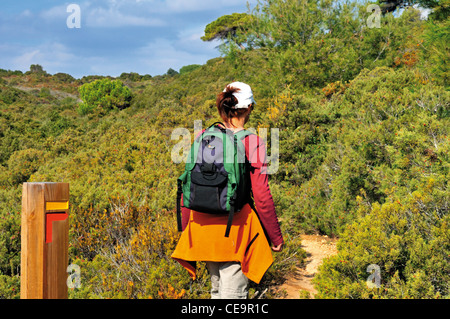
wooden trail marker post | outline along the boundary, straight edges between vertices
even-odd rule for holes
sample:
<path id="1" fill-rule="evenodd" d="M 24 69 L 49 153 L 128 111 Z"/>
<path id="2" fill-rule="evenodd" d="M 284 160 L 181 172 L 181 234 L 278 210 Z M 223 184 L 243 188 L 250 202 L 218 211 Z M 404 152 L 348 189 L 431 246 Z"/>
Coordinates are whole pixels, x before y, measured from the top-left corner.
<path id="1" fill-rule="evenodd" d="M 23 187 L 22 202 L 21 241 L 21 299 L 67 299 L 68 295 L 67 284 L 69 215 L 69 183 L 24 183 Z"/>

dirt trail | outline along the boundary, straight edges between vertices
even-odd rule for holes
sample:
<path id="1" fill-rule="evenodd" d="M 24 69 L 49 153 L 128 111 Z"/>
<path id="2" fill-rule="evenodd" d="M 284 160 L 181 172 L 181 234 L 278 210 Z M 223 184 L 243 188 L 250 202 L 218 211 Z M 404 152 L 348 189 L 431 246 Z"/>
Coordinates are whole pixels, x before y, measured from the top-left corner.
<path id="1" fill-rule="evenodd" d="M 288 299 L 299 299 L 302 290 L 310 293 L 311 298 L 314 298 L 316 291 L 312 283 L 312 280 L 323 260 L 325 258 L 332 255 L 337 254 L 336 244 L 337 240 L 336 239 L 332 239 L 326 236 L 310 235 L 301 235 L 302 248 L 307 252 L 307 257 L 304 264 L 296 270 L 296 273 L 287 280 L 283 285 L 279 287 L 279 290 L 285 290 L 287 294 L 285 298 Z"/>
<path id="2" fill-rule="evenodd" d="M 76 95 L 61 91 L 53 89 L 50 89 L 50 93 L 51 95 L 57 97 L 55 98 L 63 99 L 69 97 L 73 99 L 77 100 L 77 102 L 82 102 L 82 100 L 78 97 Z M 34 87 L 16 86 L 12 86 L 12 87 L 23 91 L 28 92 L 35 90 L 37 90 L 40 88 Z"/>

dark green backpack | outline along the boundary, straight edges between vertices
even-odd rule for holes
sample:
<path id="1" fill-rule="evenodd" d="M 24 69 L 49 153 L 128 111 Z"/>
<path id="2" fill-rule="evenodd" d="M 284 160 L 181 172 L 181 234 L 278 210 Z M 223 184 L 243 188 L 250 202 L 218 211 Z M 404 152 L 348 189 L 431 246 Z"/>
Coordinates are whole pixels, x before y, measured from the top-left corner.
<path id="1" fill-rule="evenodd" d="M 178 230 L 182 232 L 181 213 L 181 194 L 183 194 L 183 203 L 185 207 L 199 212 L 213 214 L 229 214 L 225 236 L 229 237 L 230 230 L 234 213 L 239 211 L 244 205 L 250 201 L 250 186 L 249 163 L 245 155 L 245 147 L 241 141 L 251 133 L 245 130 L 234 133 L 217 125 L 222 123 L 217 122 L 204 131 L 193 143 L 185 167 L 185 171 L 178 179 L 177 206 L 177 214 Z"/>

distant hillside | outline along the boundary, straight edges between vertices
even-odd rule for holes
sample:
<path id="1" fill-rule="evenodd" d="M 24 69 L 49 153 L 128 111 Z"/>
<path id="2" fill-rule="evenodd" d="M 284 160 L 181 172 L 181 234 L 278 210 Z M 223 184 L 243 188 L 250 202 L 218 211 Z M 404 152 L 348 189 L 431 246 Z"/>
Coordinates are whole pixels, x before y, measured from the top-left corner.
<path id="1" fill-rule="evenodd" d="M 223 55 L 200 66 L 191 66 L 159 76 L 125 73 L 117 79 L 96 76 L 76 79 L 66 74 L 48 74 L 39 66 L 31 66 L 29 72 L 0 70 L 0 298 L 18 298 L 20 287 L 20 231 L 21 187 L 23 182 L 52 181 L 70 182 L 70 262 L 80 265 L 82 272 L 82 288 L 69 291 L 70 298 L 209 298 L 208 272 L 201 266 L 198 280 L 192 283 L 184 270 L 169 258 L 178 238 L 175 215 L 176 179 L 185 167 L 172 161 L 171 151 L 178 140 L 171 140 L 174 128 L 186 128 L 193 134 L 195 120 L 202 120 L 203 128 L 219 119 L 215 106 L 216 95 L 230 82 L 237 80 L 249 83 L 253 88 L 257 104 L 247 127 L 270 129 L 267 138 L 269 153 L 271 149 L 270 127 L 280 129 L 279 169 L 269 180 L 287 244 L 259 286 L 251 285 L 251 295 L 268 287 L 266 298 L 277 298 L 275 290 L 305 257 L 299 235 L 315 233 L 338 237 L 338 254 L 324 261 L 316 281 L 317 298 L 448 298 L 450 293 L 449 164 L 450 93 L 448 89 L 448 20 L 424 21 L 417 10 L 409 9 L 396 19 L 389 13 L 382 16 L 380 28 L 367 28 L 367 9 L 360 3 L 341 4 L 335 1 L 262 1 L 262 8 L 249 13 L 251 24 L 241 24 L 221 48 Z M 81 88 L 102 79 L 115 83 L 121 93 L 105 93 L 97 87 L 90 88 L 99 98 L 89 102 L 82 99 Z M 373 264 L 380 266 L 381 289 L 367 287 L 367 267 Z M 129 90 L 123 111 L 115 106 Z M 98 101 L 108 95 L 108 103 Z"/>

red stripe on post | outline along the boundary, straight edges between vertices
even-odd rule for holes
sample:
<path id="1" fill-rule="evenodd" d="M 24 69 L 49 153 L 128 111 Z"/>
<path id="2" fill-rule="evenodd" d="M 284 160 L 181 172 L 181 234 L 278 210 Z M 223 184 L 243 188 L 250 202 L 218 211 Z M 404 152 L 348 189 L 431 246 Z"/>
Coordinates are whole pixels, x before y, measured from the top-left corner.
<path id="1" fill-rule="evenodd" d="M 53 221 L 62 221 L 67 219 L 68 217 L 68 213 L 66 212 L 64 213 L 47 213 L 46 216 L 46 243 L 51 243 L 52 241 L 52 237 Z"/>

